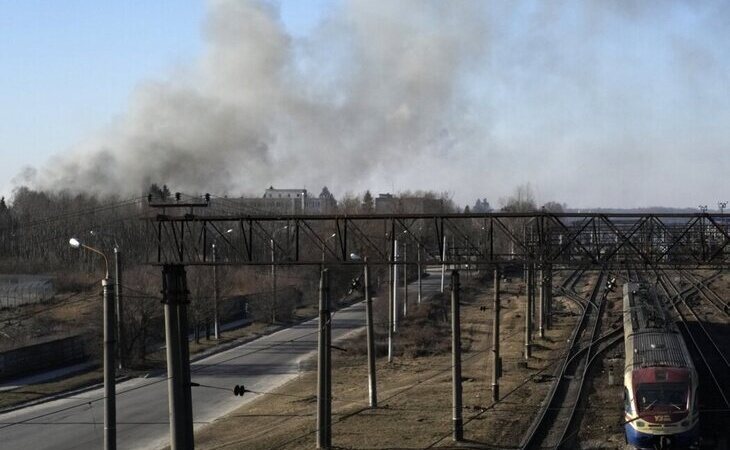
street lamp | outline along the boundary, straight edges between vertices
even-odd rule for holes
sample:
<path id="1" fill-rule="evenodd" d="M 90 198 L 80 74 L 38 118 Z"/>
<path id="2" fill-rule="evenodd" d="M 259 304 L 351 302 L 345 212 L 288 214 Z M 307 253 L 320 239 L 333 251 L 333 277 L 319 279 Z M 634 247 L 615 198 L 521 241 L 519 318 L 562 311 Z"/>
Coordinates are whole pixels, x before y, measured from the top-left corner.
<path id="1" fill-rule="evenodd" d="M 102 256 L 105 266 L 105 277 L 102 281 L 104 329 L 103 331 L 104 339 L 103 361 L 104 379 L 104 450 L 116 450 L 116 416 L 115 393 L 115 366 L 114 362 L 115 348 L 115 326 L 114 301 L 109 287 L 113 285 L 113 280 L 109 276 L 109 268 L 108 259 L 102 251 L 84 244 L 75 238 L 70 238 L 69 243 L 72 248 L 78 249 L 82 248 Z"/>
<path id="2" fill-rule="evenodd" d="M 106 236 L 112 239 L 114 243 L 115 269 L 115 300 L 117 343 L 118 365 L 120 370 L 125 368 L 126 362 L 126 357 L 125 346 L 126 340 L 124 326 L 124 309 L 122 289 L 122 281 L 123 269 L 121 249 L 115 236 L 107 233 L 100 232 L 90 229 L 89 234 L 93 236 Z"/>
<path id="3" fill-rule="evenodd" d="M 323 263 L 325 260 L 325 250 L 327 241 L 328 241 L 336 236 L 336 233 L 333 233 L 333 234 L 327 237 L 322 243 L 322 255 L 321 259 Z"/>
<path id="4" fill-rule="evenodd" d="M 217 236 L 213 241 L 212 245 L 213 255 L 213 272 L 214 294 L 213 310 L 214 332 L 214 339 L 217 340 L 220 338 L 219 303 L 219 291 L 220 293 L 219 284 L 217 258 Z M 208 321 L 206 317 L 206 339 L 209 339 L 209 332 Z M 229 234 L 233 232 L 232 227 L 224 232 L 225 234 Z"/>
<path id="5" fill-rule="evenodd" d="M 271 238 L 270 242 L 271 252 L 271 264 L 272 286 L 272 314 L 271 318 L 272 324 L 276 322 L 277 291 L 276 273 L 275 254 L 275 237 L 278 232 L 288 229 L 288 225 L 274 231 Z"/>

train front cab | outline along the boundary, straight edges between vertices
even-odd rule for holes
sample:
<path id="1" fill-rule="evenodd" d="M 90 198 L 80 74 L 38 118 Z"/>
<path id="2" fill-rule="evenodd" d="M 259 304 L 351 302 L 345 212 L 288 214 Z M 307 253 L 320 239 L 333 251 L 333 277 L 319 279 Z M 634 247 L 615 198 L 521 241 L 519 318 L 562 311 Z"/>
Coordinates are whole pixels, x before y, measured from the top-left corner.
<path id="1" fill-rule="evenodd" d="M 635 449 L 694 449 L 699 447 L 699 413 L 696 406 L 696 382 L 690 375 L 690 370 L 684 369 L 645 368 L 627 374 L 624 392 L 625 422 L 625 434 L 627 443 Z"/>

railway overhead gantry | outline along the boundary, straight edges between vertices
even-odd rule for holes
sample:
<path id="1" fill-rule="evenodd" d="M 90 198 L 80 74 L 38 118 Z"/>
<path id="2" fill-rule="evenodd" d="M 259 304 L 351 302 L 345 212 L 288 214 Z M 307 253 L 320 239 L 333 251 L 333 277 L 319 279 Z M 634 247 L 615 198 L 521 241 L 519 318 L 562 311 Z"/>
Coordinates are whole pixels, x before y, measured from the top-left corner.
<path id="1" fill-rule="evenodd" d="M 170 208 L 179 211 L 181 204 L 152 204 L 162 209 L 161 213 L 145 219 L 151 244 L 146 259 L 150 264 L 213 265 L 271 265 L 280 265 L 361 264 L 360 258 L 367 256 L 371 264 L 415 264 L 419 255 L 423 265 L 482 265 L 539 263 L 554 269 L 580 267 L 599 270 L 615 263 L 626 267 L 663 269 L 680 267 L 727 268 L 730 264 L 730 214 L 712 214 L 568 213 L 533 212 L 525 213 L 477 213 L 314 215 L 212 215 L 202 208 L 186 205 L 187 213 L 169 214 Z M 395 240 L 418 249 L 395 261 L 393 255 Z M 216 240 L 218 259 L 214 261 L 209 244 Z"/>
<path id="2" fill-rule="evenodd" d="M 703 268 L 725 269 L 730 265 L 729 214 L 568 213 L 535 212 L 517 213 L 502 212 L 486 213 L 278 215 L 212 214 L 205 208 L 206 203 L 165 203 L 149 205 L 159 209 L 160 213 L 143 219 L 148 230 L 147 263 L 163 267 L 164 291 L 171 318 L 178 317 L 177 330 L 188 329 L 184 319 L 186 288 L 184 265 L 295 266 L 363 265 L 395 267 L 409 265 L 428 266 L 436 265 L 498 273 L 502 267 L 525 272 L 527 283 L 526 317 L 531 317 L 539 285 L 539 329 L 549 328 L 552 297 L 552 273 L 561 270 L 581 271 L 594 270 L 604 273 L 607 269 L 652 270 Z M 170 369 L 170 379 L 186 378 L 184 356 L 176 374 Z M 531 332 L 525 332 L 525 357 L 530 358 Z M 186 417 L 178 418 L 183 429 L 191 428 L 190 413 L 186 410 Z M 492 385 L 496 399 L 499 374 L 496 370 Z M 495 288 L 495 311 L 499 311 L 499 293 Z M 454 436 L 461 436 L 462 431 L 456 420 Z M 183 390 L 177 394 L 184 404 L 187 396 Z M 498 352 L 494 352 L 494 364 L 500 363 Z M 180 343 L 168 343 L 168 347 L 183 347 Z M 214 241 L 216 251 L 214 256 L 210 246 Z M 322 437 L 327 443 L 330 436 L 326 432 Z M 181 331 L 177 337 L 182 343 L 183 335 Z"/>

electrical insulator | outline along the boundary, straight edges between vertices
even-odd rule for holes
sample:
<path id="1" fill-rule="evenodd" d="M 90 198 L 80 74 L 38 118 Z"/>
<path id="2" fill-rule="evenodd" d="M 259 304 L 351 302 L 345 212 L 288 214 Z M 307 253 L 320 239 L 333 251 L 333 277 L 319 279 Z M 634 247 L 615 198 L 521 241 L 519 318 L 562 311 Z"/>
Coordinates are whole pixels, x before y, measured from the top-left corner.
<path id="1" fill-rule="evenodd" d="M 246 390 L 244 385 L 235 385 L 234 390 L 234 395 L 237 396 L 242 396 L 245 394 Z"/>

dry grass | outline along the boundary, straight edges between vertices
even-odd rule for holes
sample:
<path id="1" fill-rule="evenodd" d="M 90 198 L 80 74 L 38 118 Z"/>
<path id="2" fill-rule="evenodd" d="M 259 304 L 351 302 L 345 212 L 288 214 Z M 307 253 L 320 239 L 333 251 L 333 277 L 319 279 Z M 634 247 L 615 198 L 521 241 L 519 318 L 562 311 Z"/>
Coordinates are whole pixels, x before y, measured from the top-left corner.
<path id="1" fill-rule="evenodd" d="M 449 447 L 451 443 L 451 368 L 449 323 L 428 318 L 439 306 L 416 309 L 404 323 L 395 340 L 402 349 L 391 365 L 382 357 L 377 360 L 379 408 L 369 409 L 367 403 L 367 373 L 361 338 L 356 338 L 344 345 L 352 351 L 334 353 L 333 390 L 333 444 L 338 448 L 404 448 Z M 463 397 L 466 438 L 482 446 L 514 446 L 529 423 L 549 385 L 539 375 L 557 359 L 576 319 L 568 314 L 556 319 L 556 325 L 536 348 L 528 367 L 522 364 L 524 309 L 523 297 L 517 297 L 518 287 L 506 282 L 503 298 L 503 332 L 501 339 L 504 374 L 500 380 L 502 399 L 495 404 L 491 399 L 490 323 L 492 294 L 489 289 L 477 288 L 463 296 L 462 312 L 463 362 Z M 278 395 L 264 396 L 196 433 L 197 448 L 261 449 L 282 448 L 290 449 L 313 448 L 315 440 L 316 373 L 308 372 L 277 390 Z"/>

